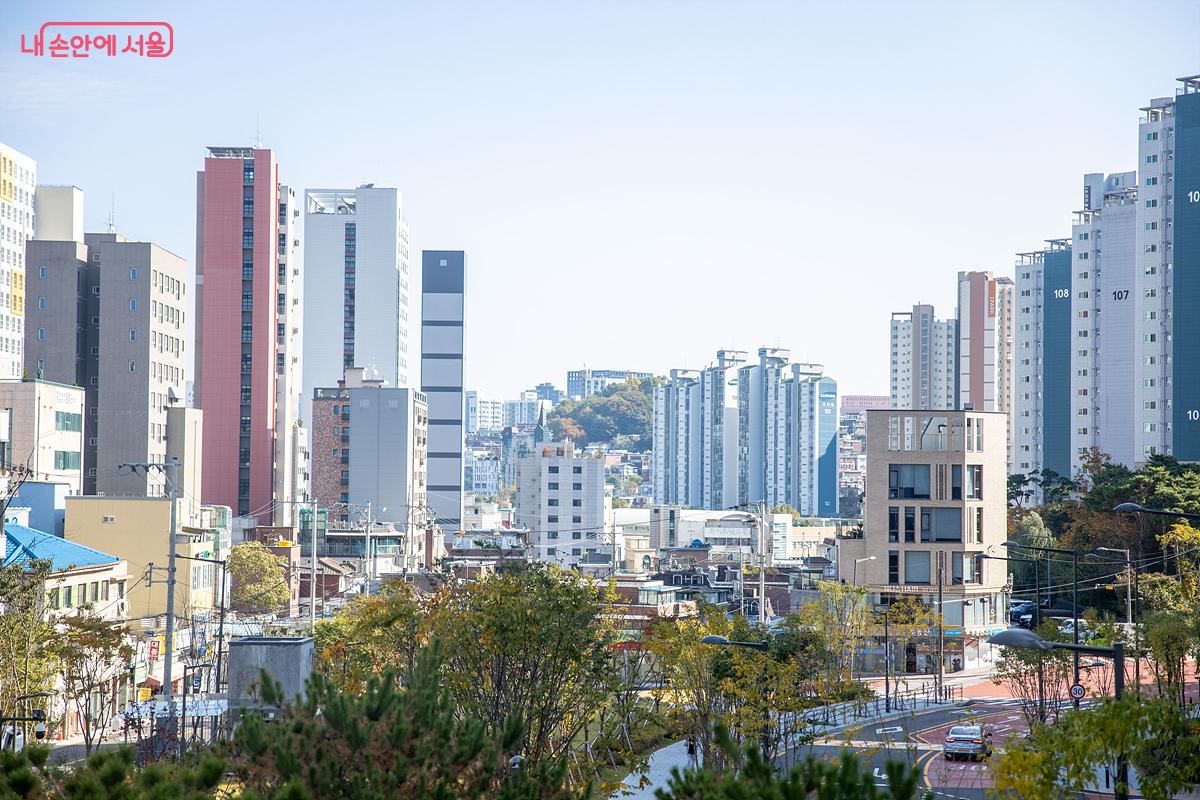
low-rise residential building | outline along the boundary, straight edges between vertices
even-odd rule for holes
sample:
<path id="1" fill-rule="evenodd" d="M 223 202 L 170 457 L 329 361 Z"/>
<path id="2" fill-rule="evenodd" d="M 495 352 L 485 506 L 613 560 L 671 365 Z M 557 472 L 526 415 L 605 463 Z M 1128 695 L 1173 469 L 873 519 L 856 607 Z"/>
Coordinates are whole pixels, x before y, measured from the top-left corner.
<path id="1" fill-rule="evenodd" d="M 84 391 L 80 387 L 35 379 L 0 380 L 0 442 L 2 466 L 8 468 L 18 465 L 28 467 L 31 479 L 67 484 L 74 495 L 83 491 L 83 437 Z"/>
<path id="2" fill-rule="evenodd" d="M 610 554 L 612 549 L 608 518 L 609 500 L 605 491 L 603 459 L 581 457 L 576 454 L 573 444 L 568 441 L 537 445 L 531 455 L 517 460 L 517 525 L 527 530 L 536 559 L 571 566 L 579 565 L 591 554 Z"/>
<path id="3" fill-rule="evenodd" d="M 568 371 L 566 395 L 573 399 L 581 399 L 600 392 L 610 386 L 622 384 L 630 380 L 639 380 L 652 377 L 653 373 L 628 370 L 593 370 L 586 368 Z"/>
<path id="4" fill-rule="evenodd" d="M 64 531 L 66 540 L 112 554 L 128 562 L 136 579 L 130 583 L 127 594 L 129 618 L 150 618 L 165 615 L 166 610 L 170 533 L 171 501 L 165 498 L 140 497 L 75 496 L 67 498 Z M 192 559 L 217 559 L 221 555 L 214 551 L 214 531 L 200 527 L 200 516 L 188 518 L 184 501 L 178 501 L 176 547 L 177 558 L 176 615 L 181 618 L 211 615 L 216 607 L 220 582 L 220 570 L 213 564 Z"/>
<path id="5" fill-rule="evenodd" d="M 924 410 L 868 411 L 867 447 L 868 459 L 867 489 L 861 538 L 839 538 L 839 578 L 865 586 L 871 603 L 887 605 L 907 595 L 934 609 L 941 588 L 945 670 L 981 666 L 991 659 L 991 649 L 982 639 L 1007 623 L 1007 568 L 1000 562 L 988 562 L 984 555 L 989 548 L 997 549 L 1007 537 L 1007 418 L 1003 412 Z M 906 663 L 897 666 L 935 671 L 937 655 L 928 644 L 913 643 L 919 651 L 905 654 Z"/>

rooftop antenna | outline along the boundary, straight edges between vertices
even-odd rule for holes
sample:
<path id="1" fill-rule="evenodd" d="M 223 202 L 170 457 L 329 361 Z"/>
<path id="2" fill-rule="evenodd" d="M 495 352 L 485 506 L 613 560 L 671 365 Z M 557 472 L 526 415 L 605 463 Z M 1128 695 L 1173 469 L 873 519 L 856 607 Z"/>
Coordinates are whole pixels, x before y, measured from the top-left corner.
<path id="1" fill-rule="evenodd" d="M 256 148 L 261 149 L 263 145 L 262 144 L 260 114 L 256 113 L 256 135 L 255 139 L 256 143 Z"/>
<path id="2" fill-rule="evenodd" d="M 107 231 L 111 234 L 116 233 L 115 214 L 115 191 L 113 191 L 111 195 L 110 213 L 108 219 Z"/>

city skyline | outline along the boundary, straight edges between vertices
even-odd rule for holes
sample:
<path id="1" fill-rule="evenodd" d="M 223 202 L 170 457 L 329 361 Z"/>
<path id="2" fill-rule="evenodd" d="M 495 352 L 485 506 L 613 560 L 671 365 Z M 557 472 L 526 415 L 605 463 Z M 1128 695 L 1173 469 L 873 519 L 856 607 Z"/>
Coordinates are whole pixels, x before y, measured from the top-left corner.
<path id="1" fill-rule="evenodd" d="M 381 24 L 365 31 L 340 20 L 318 26 L 299 13 L 276 19 L 268 9 L 243 8 L 237 30 L 218 23 L 223 14 L 172 8 L 178 52 L 158 63 L 125 60 L 54 63 L 22 57 L 15 45 L 0 52 L 0 68 L 14 78 L 0 90 L 0 105 L 12 111 L 0 139 L 37 161 L 39 183 L 77 183 L 88 196 L 86 231 L 104 231 L 115 198 L 117 231 L 189 257 L 195 250 L 193 174 L 207 144 L 252 145 L 258 133 L 285 166 L 294 190 L 374 182 L 403 192 L 414 250 L 460 248 L 472 253 L 474 290 L 503 308 L 561 306 L 567 275 L 596 275 L 568 294 L 581 314 L 622 307 L 687 337 L 692 354 L 769 342 L 790 343 L 797 360 L 822 362 L 848 393 L 882 393 L 888 387 L 888 359 L 876 351 L 891 312 L 917 301 L 950 309 L 960 269 L 1010 274 L 1013 254 L 1046 237 L 1070 235 L 1070 211 L 1080 207 L 1078 175 L 1136 168 L 1131 127 L 1145 98 L 1170 95 L 1177 77 L 1197 72 L 1200 11 L 1188 4 L 1158 3 L 1154 15 L 1141 6 L 1112 6 L 1085 18 L 1067 6 L 1039 9 L 1044 24 L 1029 30 L 1018 12 L 930 4 L 912 10 L 873 6 L 870 16 L 830 8 L 773 6 L 733 19 L 716 4 L 691 5 L 685 25 L 671 8 L 577 9 L 530 3 L 502 10 L 480 6 L 468 20 L 418 5 L 380 9 Z M 666 372 L 679 366 L 677 337 L 647 338 L 637 326 L 577 326 L 570 337 L 539 342 L 539 369 L 513 370 L 504 337 L 486 336 L 488 304 L 468 304 L 467 386 L 504 398 L 583 365 Z M 344 85 L 339 70 L 308 66 L 269 93 L 234 88 L 237 74 L 287 65 L 287 53 L 346 47 L 352 66 L 385 51 L 395 67 Z M 1160 45 L 1135 61 L 1091 61 L 1086 82 L 1076 72 L 1097 40 L 1151 37 Z M 332 87 L 366 118 L 349 134 L 305 120 Z M 0 41 L 13 43 L 57 10 L 18 2 L 0 23 Z M 106 127 L 79 141 L 70 122 L 93 113 L 130 114 L 142 109 L 139 125 Z M 827 335 L 845 323 L 848 306 L 816 301 L 852 288 L 864 323 L 851 337 Z M 89 5 L 88 14 L 162 15 L 152 4 Z M 790 287 L 799 302 L 780 314 L 761 313 L 761 305 L 785 310 L 768 288 Z M 730 295 L 742 297 L 696 325 L 688 315 Z M 436 54 L 450 39 L 462 50 L 451 66 Z M 909 23 L 902 44 L 891 37 L 899 14 Z M 855 56 L 849 61 L 837 43 L 848 36 Z M 205 55 L 218 47 L 232 57 L 217 62 Z M 1024 57 L 1011 59 L 1011 42 L 1021 40 Z M 1073 26 L 1072 38 L 1052 34 L 1063 25 Z M 880 118 L 891 135 L 876 137 Z"/>

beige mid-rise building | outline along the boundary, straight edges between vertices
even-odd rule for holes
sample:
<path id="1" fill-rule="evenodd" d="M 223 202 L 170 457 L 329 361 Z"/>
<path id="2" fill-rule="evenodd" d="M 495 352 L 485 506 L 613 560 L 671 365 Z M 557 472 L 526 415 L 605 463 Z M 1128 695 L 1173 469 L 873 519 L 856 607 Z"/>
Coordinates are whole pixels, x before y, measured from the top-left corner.
<path id="1" fill-rule="evenodd" d="M 945 669 L 974 666 L 990 658 L 990 648 L 981 641 L 996 629 L 1006 627 L 1007 570 L 1004 562 L 985 560 L 984 554 L 1004 556 L 1001 545 L 1007 538 L 1007 417 L 1002 412 L 889 410 L 868 411 L 866 497 L 863 507 L 863 537 L 839 539 L 838 576 L 866 587 L 869 604 L 886 605 L 906 595 L 918 597 L 927 606 L 934 607 L 941 587 Z M 936 669 L 931 640 L 924 645 L 913 643 L 916 652 L 895 654 L 898 666 L 912 672 Z"/>
<path id="2" fill-rule="evenodd" d="M 170 524 L 170 500 L 163 498 L 135 497 L 85 496 L 67 498 L 64 530 L 66 539 L 116 556 L 128 562 L 127 615 L 131 620 L 166 614 L 168 553 Z M 217 558 L 212 530 L 199 527 L 202 518 L 188 514 L 188 504 L 180 501 L 178 508 L 176 616 L 186 619 L 212 613 L 219 598 L 220 576 L 219 567 L 192 558 Z"/>

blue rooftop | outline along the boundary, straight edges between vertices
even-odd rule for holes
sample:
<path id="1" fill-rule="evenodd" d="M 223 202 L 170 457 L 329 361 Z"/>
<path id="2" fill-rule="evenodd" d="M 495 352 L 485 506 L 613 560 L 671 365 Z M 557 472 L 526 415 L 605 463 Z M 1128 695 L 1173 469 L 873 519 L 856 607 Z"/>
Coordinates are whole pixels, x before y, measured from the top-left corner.
<path id="1" fill-rule="evenodd" d="M 57 572 L 75 568 L 105 565 L 120 562 L 117 557 L 67 540 L 48 533 L 20 525 L 10 523 L 5 526 L 5 551 L 3 561 L 4 566 L 16 563 L 23 564 L 37 560 L 50 560 L 52 572 Z"/>

